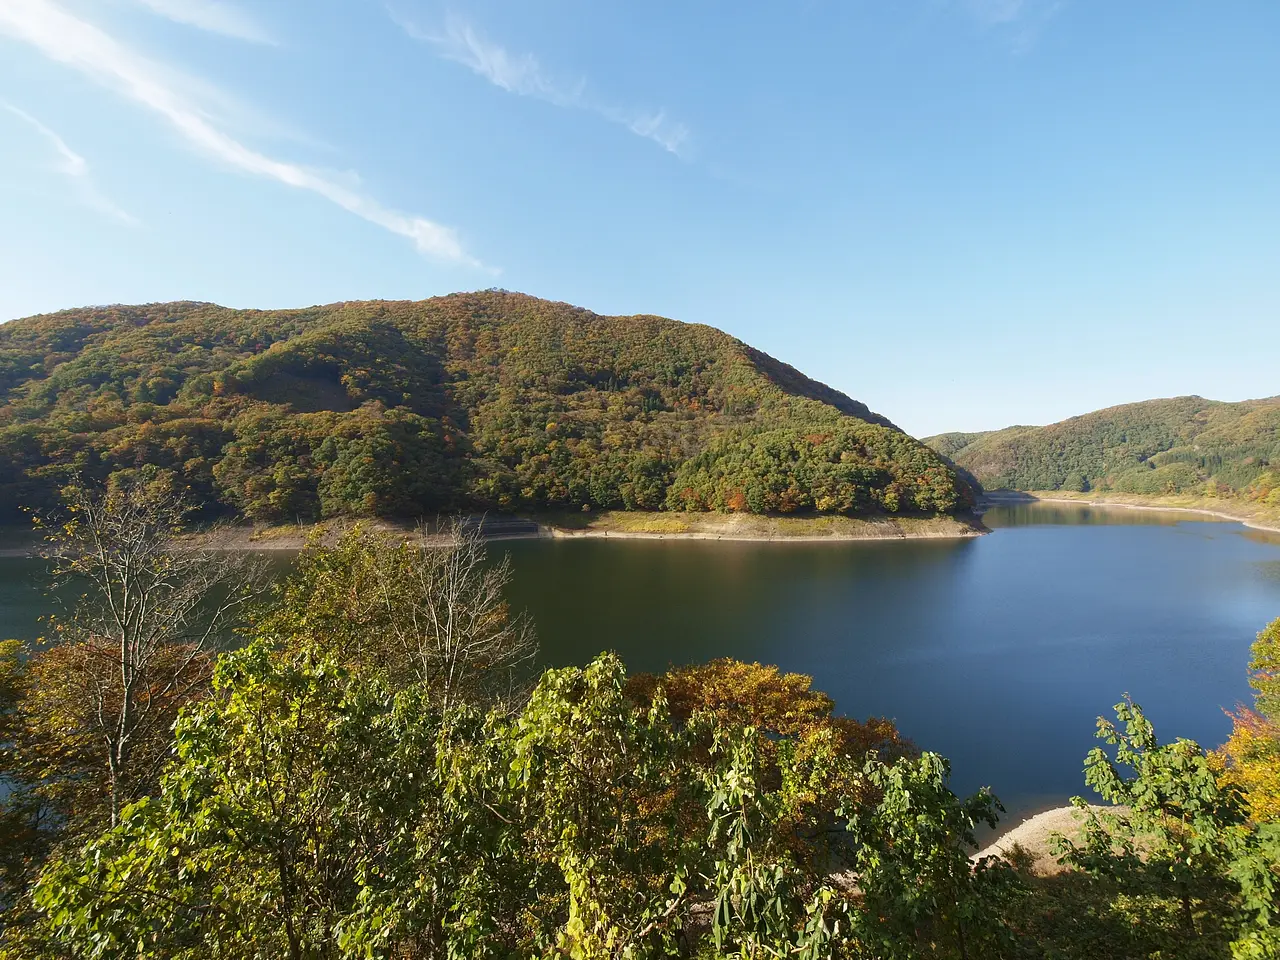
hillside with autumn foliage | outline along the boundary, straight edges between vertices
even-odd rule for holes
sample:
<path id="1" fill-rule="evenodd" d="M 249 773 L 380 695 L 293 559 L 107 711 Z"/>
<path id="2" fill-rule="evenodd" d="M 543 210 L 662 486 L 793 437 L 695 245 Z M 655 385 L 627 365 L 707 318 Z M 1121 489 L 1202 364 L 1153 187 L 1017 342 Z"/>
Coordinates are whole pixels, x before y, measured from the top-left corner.
<path id="1" fill-rule="evenodd" d="M 1223 504 L 1275 516 L 1280 502 L 1280 397 L 1234 402 L 1211 401 L 1194 395 L 1115 406 L 1042 427 L 1019 426 L 983 433 L 950 433 L 924 439 L 927 444 L 972 474 L 987 488 L 1007 488 L 1025 491 L 1060 491 L 1099 495 L 1118 494 L 1155 501 L 1174 498 L 1186 506 L 1203 502 Z"/>
<path id="2" fill-rule="evenodd" d="M 237 310 L 195 302 L 85 308 L 16 320 L 0 326 L 0 504 L 45 507 L 72 475 L 110 483 L 157 472 L 173 475 L 209 512 L 274 524 L 346 516 L 408 517 L 459 509 L 514 511 L 553 508 L 846 514 L 947 513 L 966 507 L 973 493 L 945 460 L 863 405 L 714 328 L 649 316 L 614 317 L 506 291 L 486 291 L 413 302 L 348 302 L 295 310 Z"/>

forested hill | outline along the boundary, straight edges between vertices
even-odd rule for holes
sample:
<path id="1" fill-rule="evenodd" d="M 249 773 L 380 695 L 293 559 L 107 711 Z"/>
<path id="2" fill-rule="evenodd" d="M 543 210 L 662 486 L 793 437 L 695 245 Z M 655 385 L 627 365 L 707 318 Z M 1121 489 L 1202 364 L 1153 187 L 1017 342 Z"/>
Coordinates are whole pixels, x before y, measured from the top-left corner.
<path id="1" fill-rule="evenodd" d="M 651 316 L 605 317 L 574 307 L 499 290 L 411 302 L 350 302 L 297 310 L 238 310 L 191 302 L 69 310 L 0 324 L 0 506 L 45 506 L 72 472 L 103 480 L 164 471 L 176 476 L 210 510 L 272 523 L 348 515 L 411 516 L 453 509 L 611 508 L 798 512 L 953 511 L 972 495 L 945 461 L 867 407 L 715 329 Z"/>
<path id="2" fill-rule="evenodd" d="M 1033 490 L 1110 491 L 1143 495 L 1202 495 L 1258 501 L 1267 506 L 1280 506 L 1280 397 L 1234 403 L 1219 402 L 1193 396 L 1148 401 L 1109 408 L 1043 427 L 1018 426 L 985 433 L 948 433 L 929 438 L 924 442 L 972 473 L 987 487 Z"/>

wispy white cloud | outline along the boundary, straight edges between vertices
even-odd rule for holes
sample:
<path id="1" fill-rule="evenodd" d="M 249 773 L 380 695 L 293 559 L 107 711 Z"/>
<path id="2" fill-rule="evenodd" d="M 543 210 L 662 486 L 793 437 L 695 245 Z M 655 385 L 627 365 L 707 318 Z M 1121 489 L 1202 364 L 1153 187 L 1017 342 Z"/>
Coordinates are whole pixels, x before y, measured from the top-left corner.
<path id="1" fill-rule="evenodd" d="M 0 107 L 27 123 L 52 145 L 57 156 L 54 168 L 68 178 L 80 201 L 99 212 L 125 223 L 136 225 L 138 220 L 114 203 L 99 190 L 91 178 L 88 164 L 84 157 L 72 150 L 58 134 L 32 115 L 12 104 L 0 100 Z"/>
<path id="2" fill-rule="evenodd" d="M 0 32 L 28 43 L 53 60 L 77 70 L 105 86 L 161 115 L 191 146 L 232 168 L 317 194 L 353 214 L 412 241 L 420 252 L 444 260 L 480 268 L 482 264 L 466 252 L 452 228 L 386 207 L 360 191 L 313 170 L 256 152 L 219 128 L 212 119 L 169 80 L 170 72 L 126 47 L 95 26 L 67 12 L 51 0 L 0 0 Z"/>
<path id="3" fill-rule="evenodd" d="M 229 37 L 257 43 L 274 44 L 274 40 L 253 18 L 238 8 L 222 0 L 134 0 L 153 12 L 172 21 Z"/>
<path id="4" fill-rule="evenodd" d="M 1030 49 L 1051 20 L 1060 12 L 1067 0 L 960 0 L 961 5 L 968 14 L 986 27 L 999 30 L 1007 35 L 1015 52 L 1023 53 Z"/>
<path id="5" fill-rule="evenodd" d="M 993 24 L 1009 23 L 1015 21 L 1024 13 L 1027 6 L 1026 0 L 966 0 L 966 6 L 973 16 L 986 23 Z"/>
<path id="6" fill-rule="evenodd" d="M 535 98 L 561 107 L 585 110 L 625 127 L 635 134 L 655 142 L 671 153 L 682 157 L 687 150 L 690 134 L 685 124 L 670 120 L 664 110 L 649 111 L 629 109 L 599 100 L 589 93 L 585 77 L 569 83 L 550 77 L 533 54 L 512 54 L 500 45 L 489 40 L 464 21 L 452 16 L 446 22 L 442 32 L 432 33 L 393 13 L 393 18 L 410 37 L 430 44 L 440 56 L 467 67 L 496 86 L 513 94 Z"/>

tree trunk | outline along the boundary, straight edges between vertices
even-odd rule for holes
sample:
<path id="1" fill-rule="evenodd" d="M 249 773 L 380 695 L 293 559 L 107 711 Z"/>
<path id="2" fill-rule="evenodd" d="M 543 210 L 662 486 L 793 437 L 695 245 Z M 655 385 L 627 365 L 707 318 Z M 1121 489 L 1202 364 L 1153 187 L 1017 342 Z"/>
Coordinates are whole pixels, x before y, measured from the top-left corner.
<path id="1" fill-rule="evenodd" d="M 112 828 L 118 827 L 120 808 L 120 781 L 119 762 L 113 745 L 108 746 L 108 766 L 110 794 L 109 798 L 110 808 L 110 824 Z"/>
<path id="2" fill-rule="evenodd" d="M 1196 936 L 1196 929 L 1192 907 L 1191 897 L 1184 881 L 1181 885 L 1182 888 L 1180 897 L 1182 908 L 1183 919 L 1189 933 Z"/>

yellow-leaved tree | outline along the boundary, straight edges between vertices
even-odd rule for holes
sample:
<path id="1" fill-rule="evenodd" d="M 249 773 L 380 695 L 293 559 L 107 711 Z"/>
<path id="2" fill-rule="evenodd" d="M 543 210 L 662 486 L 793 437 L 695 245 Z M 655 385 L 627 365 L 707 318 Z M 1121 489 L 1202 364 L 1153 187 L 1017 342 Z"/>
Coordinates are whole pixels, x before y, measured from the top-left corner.
<path id="1" fill-rule="evenodd" d="M 1255 709 L 1241 708 L 1233 715 L 1233 733 L 1218 753 L 1222 779 L 1242 789 L 1247 797 L 1251 817 L 1258 822 L 1280 821 L 1280 617 L 1262 631 L 1253 645 L 1250 667 L 1250 683 L 1255 691 Z"/>

